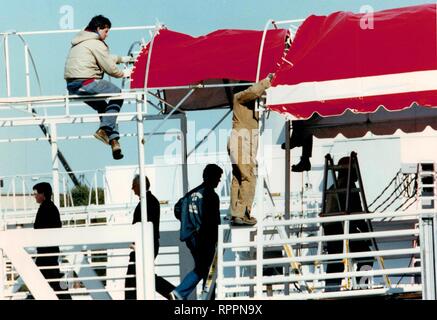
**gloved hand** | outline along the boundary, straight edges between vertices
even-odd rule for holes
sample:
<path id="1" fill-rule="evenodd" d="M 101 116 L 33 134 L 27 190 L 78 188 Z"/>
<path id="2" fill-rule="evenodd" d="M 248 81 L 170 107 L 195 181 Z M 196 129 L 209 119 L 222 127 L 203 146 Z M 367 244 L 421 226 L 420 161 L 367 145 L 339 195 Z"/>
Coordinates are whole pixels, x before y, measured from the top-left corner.
<path id="1" fill-rule="evenodd" d="M 121 63 L 133 63 L 135 62 L 135 58 L 134 57 L 129 55 L 130 56 L 122 56 L 121 59 Z"/>
<path id="2" fill-rule="evenodd" d="M 127 69 L 129 68 L 123 70 L 123 78 L 129 78 L 131 76 L 132 70 L 133 69 Z"/>

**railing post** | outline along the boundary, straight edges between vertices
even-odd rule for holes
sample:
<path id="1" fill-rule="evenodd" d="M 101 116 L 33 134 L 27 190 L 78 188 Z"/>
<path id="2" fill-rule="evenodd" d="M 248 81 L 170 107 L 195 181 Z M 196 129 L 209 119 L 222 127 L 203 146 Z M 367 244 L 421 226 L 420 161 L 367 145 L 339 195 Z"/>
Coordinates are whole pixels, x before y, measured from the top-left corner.
<path id="1" fill-rule="evenodd" d="M 422 213 L 420 216 L 420 238 L 421 260 L 422 293 L 422 300 L 437 300 L 437 286 L 436 279 L 437 281 L 436 258 L 436 213 Z"/>
<path id="2" fill-rule="evenodd" d="M 24 46 L 24 50 L 25 66 L 25 72 L 26 92 L 26 96 L 29 97 L 30 97 L 31 93 L 30 88 L 30 77 L 29 58 L 29 48 L 27 42 Z M 32 106 L 30 102 L 29 101 L 27 108 L 27 110 L 30 114 L 32 111 Z"/>
<path id="3" fill-rule="evenodd" d="M 219 226 L 218 232 L 217 257 L 217 271 L 216 269 L 217 275 L 216 285 L 217 293 L 217 299 L 220 300 L 224 299 L 224 291 L 222 285 L 222 281 L 224 277 L 223 270 L 223 249 L 224 235 L 223 226 Z"/>
<path id="4" fill-rule="evenodd" d="M 142 251 L 136 260 L 136 261 L 140 260 L 139 256 L 142 256 L 143 263 L 139 265 L 143 267 L 138 271 L 142 274 L 138 279 L 142 279 L 147 282 L 145 286 L 142 286 L 144 292 L 140 292 L 141 285 L 137 290 L 137 299 L 155 299 L 155 289 L 150 293 L 150 288 L 155 288 L 154 267 L 153 259 L 154 255 L 153 236 L 153 225 L 147 226 L 147 202 L 145 180 L 145 169 L 144 164 L 145 160 L 144 139 L 143 107 L 143 97 L 146 101 L 146 96 L 142 97 L 140 93 L 137 97 L 136 105 L 137 117 L 137 138 L 138 152 L 140 192 L 141 214 L 141 219 L 142 223 L 141 234 Z M 150 253 L 152 256 L 152 262 L 151 264 L 146 260 L 150 257 Z M 147 240 L 152 236 L 152 242 Z M 139 250 L 136 250 L 136 255 L 139 255 Z"/>
<path id="5" fill-rule="evenodd" d="M 10 69 L 9 50 L 9 36 L 10 35 L 6 34 L 4 36 L 4 48 L 5 64 L 6 80 L 6 84 L 7 96 L 10 97 L 11 95 L 11 90 L 10 73 Z"/>
<path id="6" fill-rule="evenodd" d="M 57 135 L 57 131 L 56 124 L 54 123 L 50 123 L 51 148 L 52 168 L 53 189 L 54 203 L 59 209 L 60 204 L 59 183 L 59 161 L 58 156 Z"/>
<path id="7" fill-rule="evenodd" d="M 186 116 L 183 112 L 181 115 L 180 122 L 181 130 L 182 134 L 181 139 L 181 146 L 182 168 L 182 178 L 183 194 L 186 194 L 188 191 L 188 181 L 187 154 L 187 120 Z"/>

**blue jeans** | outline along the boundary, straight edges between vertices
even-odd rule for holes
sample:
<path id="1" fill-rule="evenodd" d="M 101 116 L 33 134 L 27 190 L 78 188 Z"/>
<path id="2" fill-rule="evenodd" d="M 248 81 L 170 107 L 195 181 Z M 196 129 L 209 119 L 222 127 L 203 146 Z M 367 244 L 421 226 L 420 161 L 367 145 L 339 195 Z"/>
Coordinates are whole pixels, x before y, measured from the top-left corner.
<path id="1" fill-rule="evenodd" d="M 96 79 L 92 82 L 82 87 L 82 81 L 73 81 L 67 83 L 67 88 L 70 94 L 85 95 L 90 95 L 108 93 L 120 93 L 121 89 L 108 81 Z M 107 102 L 106 100 L 92 101 L 84 101 L 100 114 L 111 113 L 119 113 L 124 101 L 120 99 L 118 100 L 110 100 Z M 106 116 L 104 117 L 100 116 L 100 128 L 104 130 L 109 138 L 110 141 L 119 139 L 119 134 L 117 122 L 117 116 Z"/>
<path id="2" fill-rule="evenodd" d="M 196 287 L 198 283 L 202 280 L 204 281 L 203 286 L 205 283 L 205 281 L 208 275 L 211 264 L 213 261 L 215 253 L 215 248 L 216 242 L 208 241 L 203 241 L 198 239 L 197 235 L 194 235 L 186 241 L 186 244 L 189 249 L 193 257 L 195 265 L 194 269 L 185 276 L 183 280 L 179 286 L 175 288 L 176 294 L 186 300 L 191 293 Z"/>

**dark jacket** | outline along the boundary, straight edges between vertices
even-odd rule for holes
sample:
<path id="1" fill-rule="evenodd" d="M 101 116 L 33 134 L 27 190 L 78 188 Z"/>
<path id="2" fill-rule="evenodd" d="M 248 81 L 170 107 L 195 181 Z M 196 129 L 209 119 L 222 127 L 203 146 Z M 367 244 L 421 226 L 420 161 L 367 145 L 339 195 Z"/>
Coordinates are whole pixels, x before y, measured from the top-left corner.
<path id="1" fill-rule="evenodd" d="M 200 240 L 216 244 L 218 237 L 218 226 L 220 223 L 220 213 L 219 208 L 220 204 L 218 195 L 215 193 L 214 189 L 204 184 L 202 184 L 187 193 L 184 197 L 184 201 L 182 205 L 180 240 L 185 241 L 193 235 L 197 235 Z"/>
<path id="2" fill-rule="evenodd" d="M 55 228 L 61 228 L 62 226 L 60 215 L 59 211 L 55 204 L 50 200 L 46 200 L 41 203 L 39 208 L 37 212 L 34 224 L 34 229 Z"/>
<path id="3" fill-rule="evenodd" d="M 41 203 L 39 208 L 37 212 L 34 224 L 34 229 L 57 228 L 61 228 L 62 224 L 59 211 L 55 204 L 50 200 L 46 200 Z M 59 247 L 41 247 L 37 248 L 37 252 L 41 254 L 46 253 L 55 253 L 59 252 Z"/>
<path id="4" fill-rule="evenodd" d="M 155 257 L 157 256 L 159 248 L 159 242 L 160 234 L 159 230 L 160 220 L 160 204 L 157 198 L 149 191 L 146 192 L 147 208 L 147 218 L 148 222 L 152 222 L 153 226 L 154 234 L 154 243 Z M 140 201 L 135 209 L 133 220 L 132 224 L 134 224 L 141 221 L 141 203 Z"/>

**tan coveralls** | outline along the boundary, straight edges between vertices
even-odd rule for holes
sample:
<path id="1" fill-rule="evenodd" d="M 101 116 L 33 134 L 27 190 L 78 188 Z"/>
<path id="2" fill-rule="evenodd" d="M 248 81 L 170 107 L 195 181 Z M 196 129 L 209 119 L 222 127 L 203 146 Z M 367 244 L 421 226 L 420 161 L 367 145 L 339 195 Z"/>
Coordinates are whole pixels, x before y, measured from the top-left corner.
<path id="1" fill-rule="evenodd" d="M 231 215 L 234 217 L 244 217 L 245 213 L 250 213 L 254 197 L 256 184 L 256 157 L 258 145 L 258 122 L 259 118 L 258 113 L 254 108 L 256 99 L 261 97 L 264 92 L 270 85 L 270 80 L 267 78 L 234 95 L 233 100 L 233 119 L 231 136 L 228 141 L 228 152 L 230 156 L 232 165 L 231 206 Z"/>

